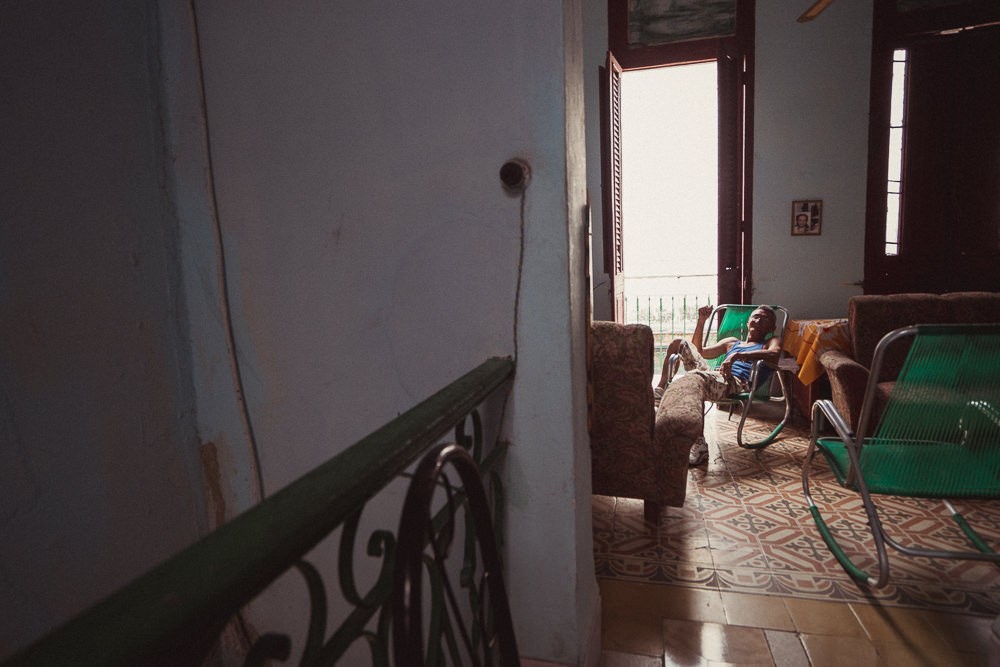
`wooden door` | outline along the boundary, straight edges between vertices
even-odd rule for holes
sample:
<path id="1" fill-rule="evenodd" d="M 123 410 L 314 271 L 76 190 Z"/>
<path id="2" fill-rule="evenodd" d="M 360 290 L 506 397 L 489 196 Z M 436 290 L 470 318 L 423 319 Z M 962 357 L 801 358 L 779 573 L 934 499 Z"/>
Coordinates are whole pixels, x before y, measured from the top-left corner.
<path id="1" fill-rule="evenodd" d="M 880 77 L 886 90 L 892 74 L 885 66 L 897 48 L 906 52 L 898 248 L 886 245 L 886 165 L 889 159 L 887 110 L 888 101 L 873 84 L 872 134 L 876 142 L 871 149 L 864 288 L 865 293 L 944 292 L 972 290 L 1000 291 L 1000 110 L 1000 25 L 950 32 L 886 38 L 873 55 L 873 81 Z"/>

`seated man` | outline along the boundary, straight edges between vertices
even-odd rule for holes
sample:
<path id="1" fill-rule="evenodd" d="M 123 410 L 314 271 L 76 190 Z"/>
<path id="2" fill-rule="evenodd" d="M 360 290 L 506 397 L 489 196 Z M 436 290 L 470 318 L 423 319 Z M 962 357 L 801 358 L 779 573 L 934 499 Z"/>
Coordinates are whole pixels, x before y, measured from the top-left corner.
<path id="1" fill-rule="evenodd" d="M 781 339 L 778 335 L 765 340 L 767 336 L 773 333 L 776 323 L 776 315 L 771 308 L 763 305 L 752 312 L 748 321 L 747 339 L 742 341 L 734 337 L 725 338 L 712 345 L 703 348 L 704 326 L 713 309 L 710 304 L 699 308 L 697 322 L 691 340 L 675 339 L 668 346 L 659 383 L 653 390 L 657 405 L 665 400 L 664 410 L 671 411 L 671 390 L 673 386 L 668 387 L 668 365 L 673 354 L 678 354 L 688 375 L 696 379 L 685 381 L 684 386 L 689 387 L 695 382 L 702 402 L 706 400 L 717 400 L 748 391 L 752 364 L 760 359 L 775 365 L 780 355 Z M 696 466 L 705 463 L 708 457 L 708 447 L 702 432 L 704 412 L 701 412 L 701 428 L 689 455 L 689 465 Z M 713 359 L 724 354 L 724 358 L 717 370 L 710 370 L 705 359 Z"/>

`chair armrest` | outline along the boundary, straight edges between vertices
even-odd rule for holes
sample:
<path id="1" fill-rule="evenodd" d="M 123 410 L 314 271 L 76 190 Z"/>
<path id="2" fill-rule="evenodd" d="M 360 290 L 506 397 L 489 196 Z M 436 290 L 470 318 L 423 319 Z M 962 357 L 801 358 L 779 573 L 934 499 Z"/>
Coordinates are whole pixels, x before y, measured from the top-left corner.
<path id="1" fill-rule="evenodd" d="M 846 353 L 839 350 L 828 350 L 820 355 L 819 360 L 826 372 L 830 381 L 833 405 L 851 428 L 857 429 L 866 386 L 869 378 L 869 370 Z"/>
<path id="2" fill-rule="evenodd" d="M 657 481 L 663 504 L 678 507 L 682 506 L 685 499 L 688 469 L 688 456 L 692 445 L 697 438 L 703 434 L 704 424 L 704 404 L 700 379 L 693 375 L 682 375 L 669 385 L 656 413 L 653 437 L 653 450 L 659 475 Z"/>

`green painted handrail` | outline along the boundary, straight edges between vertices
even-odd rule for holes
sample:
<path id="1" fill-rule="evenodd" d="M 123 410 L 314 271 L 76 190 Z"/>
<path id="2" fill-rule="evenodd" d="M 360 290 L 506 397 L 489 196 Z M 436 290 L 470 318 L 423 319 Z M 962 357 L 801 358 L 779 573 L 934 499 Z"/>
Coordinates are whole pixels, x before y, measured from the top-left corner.
<path id="1" fill-rule="evenodd" d="M 230 521 L 3 663 L 5 667 L 28 665 L 133 665 L 154 662 L 183 663 L 203 655 L 231 618 L 282 573 L 295 566 L 301 558 L 451 430 L 515 373 L 512 360 L 494 357 L 269 498 Z"/>

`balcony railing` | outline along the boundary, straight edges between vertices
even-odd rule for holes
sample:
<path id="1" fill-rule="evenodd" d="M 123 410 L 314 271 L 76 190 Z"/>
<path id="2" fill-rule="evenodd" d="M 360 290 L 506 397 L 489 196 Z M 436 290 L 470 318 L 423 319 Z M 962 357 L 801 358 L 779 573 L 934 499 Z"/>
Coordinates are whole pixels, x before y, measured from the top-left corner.
<path id="1" fill-rule="evenodd" d="M 652 329 L 654 337 L 654 377 L 659 375 L 666 349 L 673 338 L 689 338 L 696 324 L 699 307 L 713 303 L 714 297 L 707 294 L 684 294 L 680 295 L 642 296 L 626 297 L 625 323 L 635 323 L 646 324 Z"/>
<path id="2" fill-rule="evenodd" d="M 226 524 L 2 664 L 6 665 L 198 665 L 217 649 L 217 638 L 242 609 L 282 574 L 295 568 L 307 582 L 308 596 L 302 608 L 311 612 L 304 646 L 297 647 L 304 665 L 333 665 L 351 648 L 363 643 L 375 665 L 472 664 L 516 665 L 518 660 L 494 532 L 501 489 L 496 466 L 505 452 L 506 442 L 485 443 L 478 408 L 492 394 L 506 390 L 515 366 L 509 359 L 491 359 L 251 509 Z M 397 533 L 389 529 L 373 531 L 365 549 L 356 545 L 364 505 L 416 462 Z M 352 610 L 332 632 L 327 632 L 327 589 L 316 566 L 303 559 L 318 543 L 340 528 L 338 569 L 341 597 Z M 247 642 L 246 665 L 286 660 L 293 649 L 287 636 L 265 632 Z M 366 569 L 379 572 L 367 593 L 355 581 L 354 553 L 367 551 Z M 455 444 L 437 444 L 453 428 Z M 445 557 L 450 553 L 461 562 L 447 565 Z M 428 601 L 420 601 L 425 584 L 429 590 Z M 452 585 L 452 573 L 460 573 L 458 586 Z M 431 621 L 422 623 L 420 613 L 428 613 Z"/>

